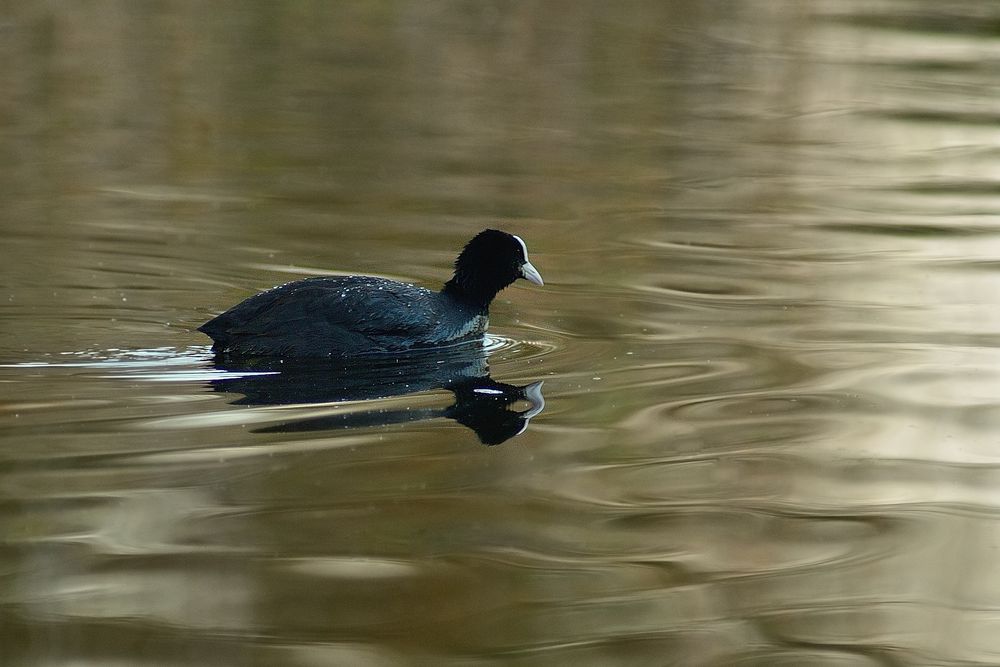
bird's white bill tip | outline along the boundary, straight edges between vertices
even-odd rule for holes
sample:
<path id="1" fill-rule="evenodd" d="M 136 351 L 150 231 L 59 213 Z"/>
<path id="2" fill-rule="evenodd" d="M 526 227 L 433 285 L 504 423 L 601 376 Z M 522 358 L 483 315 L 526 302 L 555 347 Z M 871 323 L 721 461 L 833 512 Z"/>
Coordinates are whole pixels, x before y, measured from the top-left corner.
<path id="1" fill-rule="evenodd" d="M 540 274 L 531 263 L 526 261 L 521 268 L 521 275 L 527 280 L 532 283 L 540 286 L 545 284 Z"/>

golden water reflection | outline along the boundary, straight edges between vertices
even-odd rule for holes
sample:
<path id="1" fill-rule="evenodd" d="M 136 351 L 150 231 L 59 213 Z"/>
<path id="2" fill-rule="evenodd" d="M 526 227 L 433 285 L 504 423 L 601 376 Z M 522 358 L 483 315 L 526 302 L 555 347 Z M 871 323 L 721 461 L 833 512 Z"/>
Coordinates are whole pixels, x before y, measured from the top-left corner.
<path id="1" fill-rule="evenodd" d="M 296 665 L 507 664 L 861 665 L 1000 664 L 1000 580 L 993 571 L 998 541 L 998 241 L 997 8 L 982 2 L 745 2 L 530 3 L 315 3 L 23 5 L 0 21 L 2 261 L 0 299 L 0 664 Z M 274 391 L 255 370 L 219 367 L 193 327 L 257 289 L 324 271 L 375 273 L 432 285 L 446 278 L 454 253 L 471 232 L 498 223 L 524 236 L 547 283 L 543 289 L 510 289 L 493 308 L 488 379 L 516 389 L 545 381 L 545 410 L 500 447 L 481 447 L 467 423 L 443 412 L 456 400 L 445 381 L 362 397 L 330 394 L 330 377 L 300 376 L 303 401 L 254 400 Z"/>

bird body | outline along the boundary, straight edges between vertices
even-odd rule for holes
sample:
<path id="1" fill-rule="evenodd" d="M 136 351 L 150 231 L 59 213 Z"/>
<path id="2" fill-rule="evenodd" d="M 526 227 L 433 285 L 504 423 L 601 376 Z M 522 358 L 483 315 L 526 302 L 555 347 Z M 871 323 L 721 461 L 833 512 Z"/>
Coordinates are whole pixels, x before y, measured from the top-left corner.
<path id="1" fill-rule="evenodd" d="M 289 357 L 348 357 L 388 354 L 455 344 L 481 337 L 488 326 L 488 307 L 497 292 L 521 277 L 542 285 L 542 278 L 528 260 L 526 246 L 520 238 L 497 230 L 486 230 L 471 240 L 456 260 L 454 277 L 439 292 L 383 278 L 364 276 L 338 276 L 316 277 L 287 283 L 251 296 L 198 328 L 213 339 L 213 351 L 224 354 L 285 356 Z"/>

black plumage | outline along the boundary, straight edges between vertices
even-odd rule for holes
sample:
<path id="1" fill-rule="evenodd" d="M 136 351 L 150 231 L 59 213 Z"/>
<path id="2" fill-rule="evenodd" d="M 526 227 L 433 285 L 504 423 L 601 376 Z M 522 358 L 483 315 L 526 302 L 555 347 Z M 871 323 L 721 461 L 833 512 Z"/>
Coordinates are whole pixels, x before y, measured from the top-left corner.
<path id="1" fill-rule="evenodd" d="M 315 277 L 288 283 L 254 295 L 198 328 L 213 339 L 216 353 L 297 357 L 346 357 L 386 354 L 453 344 L 483 336 L 487 326 L 489 305 L 498 292 L 521 277 L 542 285 L 541 277 L 528 260 L 526 246 L 519 237 L 496 230 L 485 230 L 471 240 L 455 261 L 455 274 L 439 292 L 387 279 L 367 276 Z"/>

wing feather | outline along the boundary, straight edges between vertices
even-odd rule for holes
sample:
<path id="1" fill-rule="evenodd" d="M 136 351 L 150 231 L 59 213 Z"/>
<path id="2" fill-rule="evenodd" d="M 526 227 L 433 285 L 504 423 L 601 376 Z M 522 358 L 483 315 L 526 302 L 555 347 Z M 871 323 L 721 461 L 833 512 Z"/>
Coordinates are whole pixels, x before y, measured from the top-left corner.
<path id="1" fill-rule="evenodd" d="M 273 350 L 279 345 L 282 352 L 294 353 L 299 350 L 328 349 L 334 353 L 407 347 L 407 339 L 419 340 L 422 334 L 429 335 L 436 324 L 433 307 L 434 293 L 426 289 L 380 278 L 360 277 L 317 277 L 285 284 L 254 295 L 199 328 L 214 339 L 216 349 Z"/>

